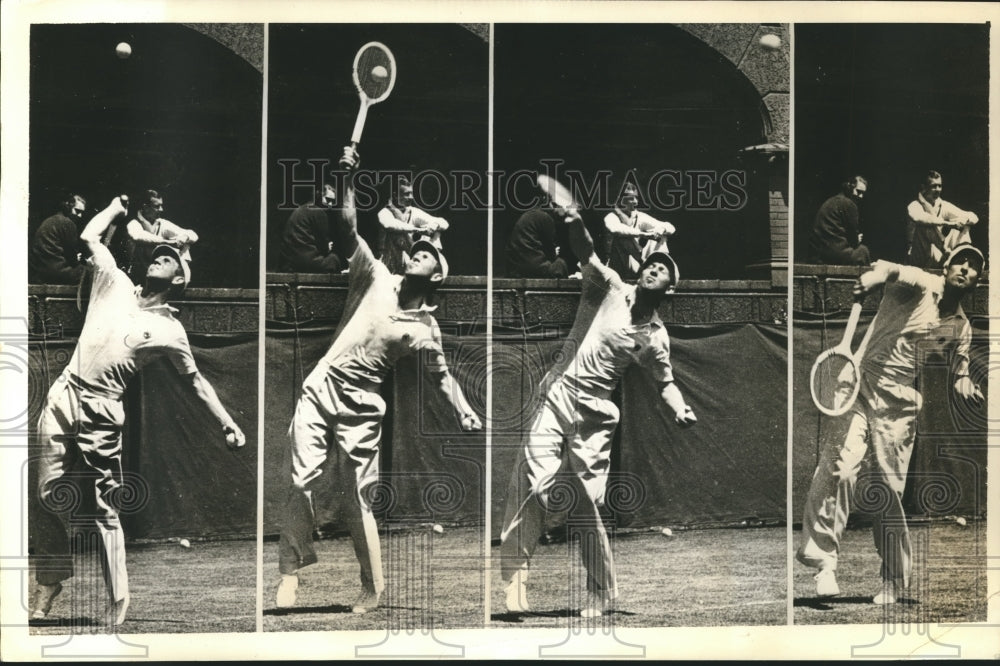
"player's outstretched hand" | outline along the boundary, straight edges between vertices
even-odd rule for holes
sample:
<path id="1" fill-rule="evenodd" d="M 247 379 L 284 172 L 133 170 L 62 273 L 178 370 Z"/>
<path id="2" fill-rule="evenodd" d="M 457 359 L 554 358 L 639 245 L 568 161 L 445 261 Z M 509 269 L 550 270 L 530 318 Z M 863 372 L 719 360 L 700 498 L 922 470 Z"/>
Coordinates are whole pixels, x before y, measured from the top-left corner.
<path id="1" fill-rule="evenodd" d="M 864 296 L 877 286 L 884 283 L 893 272 L 894 264 L 883 260 L 877 260 L 871 264 L 871 269 L 860 275 L 854 286 L 853 295 L 857 298 Z"/>
<path id="2" fill-rule="evenodd" d="M 244 446 L 246 442 L 246 437 L 240 428 L 234 423 L 225 427 L 224 431 L 226 434 L 226 441 L 228 446 L 233 449 L 236 449 Z"/>
<path id="3" fill-rule="evenodd" d="M 468 432 L 482 430 L 483 427 L 481 422 L 477 415 L 473 413 L 470 413 L 463 416 L 460 424 L 463 431 Z"/>
<path id="4" fill-rule="evenodd" d="M 697 423 L 697 419 L 692 409 L 689 405 L 686 405 L 684 410 L 676 415 L 675 420 L 676 423 L 683 428 L 692 426 Z"/>
<path id="5" fill-rule="evenodd" d="M 859 299 L 864 296 L 868 293 L 869 287 L 865 286 L 863 279 L 867 273 L 859 277 L 853 286 L 852 293 L 855 299 Z"/>
<path id="6" fill-rule="evenodd" d="M 126 213 L 129 200 L 127 196 L 123 194 L 113 199 L 109 206 L 113 211 L 115 215 L 121 215 Z"/>
<path id="7" fill-rule="evenodd" d="M 972 404 L 977 407 L 982 405 L 985 400 L 983 395 L 979 386 L 972 381 L 967 375 L 959 378 L 955 381 L 954 388 L 958 395 Z"/>
<path id="8" fill-rule="evenodd" d="M 354 147 L 350 146 L 345 146 L 342 155 L 339 159 L 339 165 L 346 170 L 351 171 L 357 169 L 360 165 L 360 155 Z"/>

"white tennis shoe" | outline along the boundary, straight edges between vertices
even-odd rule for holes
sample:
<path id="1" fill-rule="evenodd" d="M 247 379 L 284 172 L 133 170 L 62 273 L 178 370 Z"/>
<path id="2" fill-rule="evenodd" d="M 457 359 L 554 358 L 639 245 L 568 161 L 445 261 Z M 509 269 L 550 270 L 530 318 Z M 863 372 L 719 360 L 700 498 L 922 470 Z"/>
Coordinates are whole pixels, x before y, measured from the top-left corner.
<path id="1" fill-rule="evenodd" d="M 872 602 L 876 605 L 885 605 L 897 603 L 898 592 L 898 588 L 895 581 L 884 581 L 880 592 L 874 596 Z"/>
<path id="2" fill-rule="evenodd" d="M 352 613 L 357 614 L 363 614 L 376 609 L 380 603 L 381 593 L 378 593 L 364 589 L 352 607 Z"/>
<path id="3" fill-rule="evenodd" d="M 819 597 L 830 597 L 840 595 L 840 590 L 836 580 L 835 569 L 827 567 L 820 570 L 814 577 L 816 584 L 816 595 Z"/>
<path id="4" fill-rule="evenodd" d="M 298 576 L 294 574 L 283 574 L 276 593 L 276 606 L 279 608 L 287 608 L 295 605 L 298 585 Z"/>
<path id="5" fill-rule="evenodd" d="M 54 600 L 57 595 L 61 593 L 63 587 L 60 582 L 53 585 L 38 584 L 32 609 L 31 618 L 37 620 L 46 618 L 51 609 Z"/>
<path id="6" fill-rule="evenodd" d="M 589 591 L 587 604 L 580 612 L 581 618 L 595 618 L 603 616 L 613 609 L 614 600 L 607 597 L 604 593 L 597 591 Z"/>
<path id="7" fill-rule="evenodd" d="M 518 570 L 505 588 L 506 606 L 508 612 L 515 613 L 527 613 L 532 612 L 527 601 L 526 588 L 526 572 L 523 570 Z"/>
<path id="8" fill-rule="evenodd" d="M 130 596 L 126 595 L 123 599 L 118 600 L 114 602 L 114 625 L 117 626 L 123 624 L 130 604 Z"/>

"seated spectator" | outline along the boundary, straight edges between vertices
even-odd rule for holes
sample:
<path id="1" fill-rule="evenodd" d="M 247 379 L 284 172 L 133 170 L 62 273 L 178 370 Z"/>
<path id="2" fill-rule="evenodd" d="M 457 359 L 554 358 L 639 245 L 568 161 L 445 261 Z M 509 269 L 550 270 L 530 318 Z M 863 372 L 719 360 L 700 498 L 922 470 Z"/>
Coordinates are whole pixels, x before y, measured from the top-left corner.
<path id="1" fill-rule="evenodd" d="M 309 273 L 340 273 L 346 266 L 346 258 L 341 257 L 337 250 L 334 240 L 335 221 L 332 217 L 336 200 L 336 188 L 331 184 L 325 184 L 322 189 L 316 191 L 314 201 L 297 207 L 290 215 L 285 225 L 282 237 L 279 267 L 282 271 Z"/>
<path id="2" fill-rule="evenodd" d="M 79 283 L 85 269 L 81 256 L 83 245 L 79 238 L 82 219 L 86 206 L 85 198 L 75 193 L 67 193 L 62 199 L 60 210 L 43 221 L 34 234 L 29 249 L 29 282 L 39 284 L 66 284 L 75 285 Z"/>
<path id="3" fill-rule="evenodd" d="M 161 216 L 164 209 L 162 196 L 155 190 L 146 190 L 139 203 L 139 210 L 135 218 L 127 223 L 123 233 L 112 226 L 102 239 L 102 243 L 123 254 L 118 261 L 125 264 L 124 268 L 135 284 L 142 284 L 145 280 L 147 270 L 153 259 L 153 252 L 157 245 L 165 244 L 177 247 L 181 256 L 184 261 L 191 261 L 190 246 L 198 241 L 198 236 L 194 231 L 182 228 Z"/>
<path id="4" fill-rule="evenodd" d="M 562 257 L 557 234 L 561 223 L 557 221 L 550 203 L 523 213 L 515 225 L 508 239 L 506 250 L 507 275 L 511 277 L 534 278 L 567 278 L 572 267 L 566 257 Z"/>
<path id="5" fill-rule="evenodd" d="M 387 205 L 378 212 L 378 220 L 380 225 L 379 238 L 380 260 L 395 274 L 404 274 L 403 256 L 417 240 L 427 239 L 438 249 L 442 249 L 441 232 L 447 230 L 449 225 L 445 219 L 430 214 L 413 205 L 413 186 L 405 176 L 400 179 L 397 189 Z"/>
<path id="6" fill-rule="evenodd" d="M 622 279 L 629 280 L 637 278 L 639 269 L 644 260 L 654 252 L 668 253 L 667 238 L 675 232 L 675 227 L 668 222 L 658 220 L 647 214 L 637 210 L 638 202 L 638 190 L 629 182 L 624 188 L 620 202 L 604 219 L 606 233 L 607 265 L 619 274 Z"/>
<path id="7" fill-rule="evenodd" d="M 867 265 L 871 263 L 871 255 L 868 247 L 861 243 L 862 236 L 859 232 L 860 225 L 858 204 L 863 198 L 867 190 L 868 182 L 863 176 L 858 175 L 842 185 L 843 191 L 825 201 L 817 213 L 810 239 L 811 260 L 816 263 L 840 265 Z"/>
<path id="8" fill-rule="evenodd" d="M 907 206 L 908 219 L 907 232 L 909 244 L 907 263 L 936 272 L 943 268 L 943 260 L 956 246 L 971 243 L 969 228 L 978 222 L 978 216 L 974 213 L 962 210 L 953 204 L 940 198 L 943 187 L 941 174 L 932 170 L 927 174 L 916 199 Z"/>

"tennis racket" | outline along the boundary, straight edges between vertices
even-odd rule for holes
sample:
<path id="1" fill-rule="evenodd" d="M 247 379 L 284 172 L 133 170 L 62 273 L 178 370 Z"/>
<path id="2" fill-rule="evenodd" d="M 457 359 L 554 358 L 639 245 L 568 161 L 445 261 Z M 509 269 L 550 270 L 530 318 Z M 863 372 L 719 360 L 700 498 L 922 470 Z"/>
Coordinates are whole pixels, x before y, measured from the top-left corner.
<path id="1" fill-rule="evenodd" d="M 361 47 L 354 58 L 352 78 L 360 98 L 360 106 L 351 138 L 352 145 L 355 149 L 360 142 L 369 107 L 386 99 L 394 87 L 396 76 L 396 64 L 392 52 L 381 42 L 369 42 Z"/>
<path id="2" fill-rule="evenodd" d="M 579 206 L 569 189 L 552 177 L 545 174 L 538 174 L 536 181 L 538 186 L 549 198 L 554 206 L 558 209 L 562 209 L 568 212 L 578 212 Z"/>
<path id="3" fill-rule="evenodd" d="M 839 344 L 821 353 L 813 364 L 810 375 L 810 388 L 813 401 L 819 411 L 830 416 L 838 416 L 847 412 L 853 405 L 858 395 L 860 387 L 860 363 L 874 327 L 870 325 L 861 343 L 856 351 L 852 351 L 851 345 L 861 313 L 862 305 L 860 301 L 854 301 L 843 337 Z"/>

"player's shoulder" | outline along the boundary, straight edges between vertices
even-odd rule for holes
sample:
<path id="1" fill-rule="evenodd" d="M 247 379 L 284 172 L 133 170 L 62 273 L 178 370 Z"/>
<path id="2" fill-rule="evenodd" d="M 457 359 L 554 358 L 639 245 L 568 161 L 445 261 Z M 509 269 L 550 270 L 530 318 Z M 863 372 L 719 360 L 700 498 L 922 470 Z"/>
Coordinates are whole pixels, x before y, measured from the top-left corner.
<path id="1" fill-rule="evenodd" d="M 187 332 L 182 322 L 177 316 L 179 312 L 176 308 L 166 303 L 157 313 L 162 319 L 164 328 L 169 332 L 172 337 L 186 342 L 188 337 Z"/>
<path id="2" fill-rule="evenodd" d="M 658 315 L 654 313 L 654 318 L 652 330 L 650 337 L 653 342 L 669 349 L 670 337 L 667 328 Z"/>

